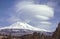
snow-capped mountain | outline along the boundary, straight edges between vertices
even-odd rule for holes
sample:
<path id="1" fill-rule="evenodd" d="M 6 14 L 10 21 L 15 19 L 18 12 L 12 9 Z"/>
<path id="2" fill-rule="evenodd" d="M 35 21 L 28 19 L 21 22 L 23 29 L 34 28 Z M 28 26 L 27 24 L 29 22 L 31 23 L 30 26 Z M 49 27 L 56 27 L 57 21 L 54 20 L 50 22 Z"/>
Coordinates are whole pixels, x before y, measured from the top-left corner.
<path id="1" fill-rule="evenodd" d="M 21 22 L 17 22 L 11 25 L 6 27 L 0 28 L 0 30 L 5 29 L 25 29 L 35 31 L 46 31 L 47 33 L 47 30 L 34 27 L 26 23 Z"/>
<path id="2" fill-rule="evenodd" d="M 32 34 L 33 32 L 37 32 L 41 33 L 39 32 L 46 34 L 44 33 L 49 32 L 47 30 L 34 27 L 26 23 L 21 22 L 17 22 L 13 24 L 12 25 L 1 28 L 0 29 L 0 34 L 5 34 L 5 35 L 10 33 L 15 36 L 18 36 L 28 34 Z"/>

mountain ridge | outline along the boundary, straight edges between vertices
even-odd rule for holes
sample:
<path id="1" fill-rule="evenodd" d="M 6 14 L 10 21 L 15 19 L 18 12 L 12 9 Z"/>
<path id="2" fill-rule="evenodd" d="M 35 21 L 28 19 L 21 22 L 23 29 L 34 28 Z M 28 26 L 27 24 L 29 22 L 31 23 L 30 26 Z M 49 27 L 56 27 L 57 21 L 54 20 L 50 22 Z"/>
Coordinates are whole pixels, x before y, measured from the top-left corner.
<path id="1" fill-rule="evenodd" d="M 25 29 L 37 31 L 44 31 L 49 32 L 47 30 L 34 27 L 26 23 L 21 22 L 17 22 L 11 25 L 6 27 L 0 28 L 0 30 L 5 29 Z"/>
<path id="2" fill-rule="evenodd" d="M 13 35 L 11 36 L 19 36 L 29 34 L 33 34 L 31 33 L 37 32 L 42 34 L 43 33 L 47 35 L 48 34 L 49 36 L 51 32 L 48 32 L 47 30 L 34 27 L 26 23 L 21 22 L 17 22 L 7 27 L 0 28 L 0 34 L 2 34 L 6 35 L 10 33 Z"/>

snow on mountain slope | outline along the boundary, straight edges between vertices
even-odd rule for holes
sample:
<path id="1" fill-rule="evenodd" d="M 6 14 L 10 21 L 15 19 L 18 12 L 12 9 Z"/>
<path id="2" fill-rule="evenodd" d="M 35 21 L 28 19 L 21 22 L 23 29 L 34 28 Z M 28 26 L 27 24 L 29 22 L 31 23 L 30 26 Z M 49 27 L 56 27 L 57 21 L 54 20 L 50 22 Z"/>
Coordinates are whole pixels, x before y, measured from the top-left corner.
<path id="1" fill-rule="evenodd" d="M 6 27 L 0 28 L 0 30 L 5 29 L 24 29 L 36 31 L 42 31 L 49 32 L 47 30 L 34 27 L 26 23 L 21 22 L 17 22 L 11 25 Z"/>

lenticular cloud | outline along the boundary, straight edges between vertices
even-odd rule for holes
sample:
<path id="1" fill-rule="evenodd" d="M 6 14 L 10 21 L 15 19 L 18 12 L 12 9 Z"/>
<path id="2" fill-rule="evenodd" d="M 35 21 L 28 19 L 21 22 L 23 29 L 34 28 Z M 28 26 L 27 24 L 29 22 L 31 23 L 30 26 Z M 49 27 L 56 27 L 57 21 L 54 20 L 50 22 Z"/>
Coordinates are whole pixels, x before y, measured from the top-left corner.
<path id="1" fill-rule="evenodd" d="M 15 9 L 16 13 L 15 16 L 21 20 L 19 21 L 27 22 L 25 23 L 30 23 L 31 25 L 31 22 L 34 26 L 41 26 L 39 27 L 44 26 L 42 28 L 46 27 L 48 25 L 49 26 L 53 23 L 49 22 L 50 19 L 54 17 L 54 12 L 53 8 L 46 5 L 35 4 L 34 1 L 29 1 L 25 0 L 27 1 L 22 1 L 16 4 L 15 8 L 17 9 Z M 44 25 L 45 22 L 46 25 Z M 34 24 L 35 22 L 35 25 Z M 49 23 L 50 23 L 50 24 L 49 25 Z M 41 24 L 43 25 L 40 25 Z"/>
<path id="2" fill-rule="evenodd" d="M 32 2 L 23 1 L 23 2 L 18 3 L 16 6 L 17 10 L 16 8 L 16 14 L 19 14 L 17 16 L 21 18 L 23 21 L 35 18 L 37 19 L 44 20 L 48 20 L 54 16 L 53 8 L 50 7 L 46 5 L 43 5 L 35 4 Z"/>

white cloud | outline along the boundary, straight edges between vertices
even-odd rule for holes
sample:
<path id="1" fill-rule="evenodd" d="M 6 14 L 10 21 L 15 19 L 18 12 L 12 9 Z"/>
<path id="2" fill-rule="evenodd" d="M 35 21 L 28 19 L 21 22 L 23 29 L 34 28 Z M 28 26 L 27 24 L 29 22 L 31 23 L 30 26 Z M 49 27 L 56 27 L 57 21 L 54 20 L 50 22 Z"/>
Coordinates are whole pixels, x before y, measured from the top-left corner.
<path id="1" fill-rule="evenodd" d="M 47 25 L 45 24 L 50 25 L 53 23 L 45 21 L 39 23 Z"/>
<path id="2" fill-rule="evenodd" d="M 52 26 L 51 27 L 52 23 L 47 21 L 46 21 L 42 21 L 38 24 L 39 23 L 35 23 L 36 26 L 34 26 L 41 29 L 45 29 L 49 31 L 50 30 Z"/>
<path id="3" fill-rule="evenodd" d="M 54 17 L 54 11 L 53 8 L 46 5 L 39 5 L 39 4 L 34 4 L 34 2 L 31 2 L 31 1 L 30 2 L 25 1 L 21 2 L 16 5 L 16 16 L 21 19 L 22 21 L 30 23 L 31 22 L 31 23 L 35 21 L 31 21 L 35 19 L 39 19 L 40 21 L 35 24 L 37 25 L 37 23 L 39 23 L 40 22 L 40 24 L 42 24 L 42 25 L 40 25 L 38 24 L 39 27 L 41 27 L 43 25 L 43 29 L 45 26 L 50 26 L 51 24 L 50 22 L 47 21 Z M 42 21 L 41 20 L 42 20 Z M 40 21 L 41 21 L 41 22 Z M 44 24 L 45 24 L 45 25 Z"/>
<path id="4" fill-rule="evenodd" d="M 36 16 L 36 17 L 41 19 L 42 20 L 49 20 L 50 18 L 45 16 L 37 15 Z"/>
<path id="5" fill-rule="evenodd" d="M 46 28 L 46 26 L 50 26 L 52 24 L 49 22 L 48 21 L 52 18 L 54 17 L 54 11 L 53 8 L 46 5 L 39 5 L 39 4 L 34 4 L 33 0 L 32 2 L 31 1 L 29 2 L 29 1 L 23 1 L 18 3 L 18 4 L 16 4 L 15 9 L 14 9 L 16 13 L 14 14 L 14 16 L 9 19 L 9 20 L 11 20 L 11 21 L 22 21 L 27 23 L 32 23 L 33 24 L 33 22 L 35 22 L 35 21 L 31 21 L 36 19 L 40 20 L 35 25 L 37 25 L 38 24 L 39 27 L 40 29 L 41 27 L 45 29 Z M 46 24 L 45 26 L 44 24 Z M 39 24 L 39 23 L 41 23 Z M 42 20 L 42 21 L 41 21 Z M 41 25 L 40 25 L 41 24 Z M 37 26 L 36 26 L 37 27 Z M 45 27 L 45 28 L 44 27 Z"/>
<path id="6" fill-rule="evenodd" d="M 36 16 L 41 18 L 39 19 L 44 18 L 43 20 L 46 19 L 44 20 L 49 20 L 50 18 L 54 16 L 53 8 L 50 7 L 46 5 L 38 5 L 34 4 L 31 2 L 20 2 L 22 3 L 18 3 L 16 7 L 17 8 L 16 13 L 20 15 L 21 14 L 25 15 L 23 14 L 28 15 L 30 15 L 30 17 L 33 17 L 29 19 L 33 19 L 32 18 Z M 28 18 L 27 17 L 27 19 L 28 19 Z"/>
<path id="7" fill-rule="evenodd" d="M 23 3 L 25 4 L 20 5 L 17 7 L 18 9 L 17 13 L 18 12 L 20 11 L 21 13 L 25 12 L 26 13 L 37 15 L 36 14 L 47 16 L 49 17 L 53 17 L 53 15 L 54 13 L 52 8 L 47 6 L 48 5 L 38 5 L 32 4 L 28 3 L 30 4 L 25 3 L 27 4 Z M 23 12 L 21 12 L 22 10 Z M 29 11 L 29 12 L 28 13 L 28 11 Z"/>

